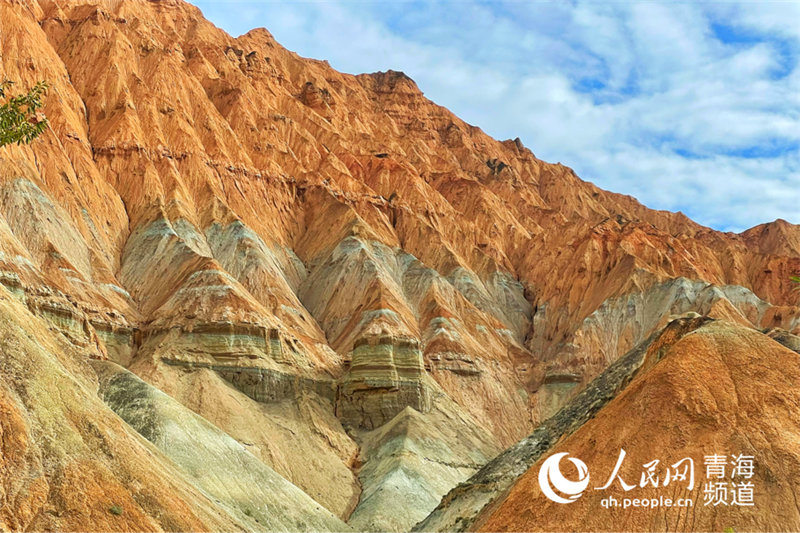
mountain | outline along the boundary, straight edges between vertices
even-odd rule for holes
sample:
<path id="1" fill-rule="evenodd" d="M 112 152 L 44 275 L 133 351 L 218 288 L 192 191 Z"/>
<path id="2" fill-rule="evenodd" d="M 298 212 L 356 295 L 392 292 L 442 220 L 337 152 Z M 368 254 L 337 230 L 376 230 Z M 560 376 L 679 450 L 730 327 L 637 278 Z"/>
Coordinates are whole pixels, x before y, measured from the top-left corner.
<path id="1" fill-rule="evenodd" d="M 635 485 L 642 466 L 657 458 L 665 465 L 689 458 L 697 465 L 704 465 L 710 452 L 734 464 L 739 455 L 752 458 L 752 474 L 744 478 L 727 469 L 724 495 L 713 501 L 706 493 L 707 481 L 691 493 L 685 483 L 666 487 L 647 486 L 629 494 L 617 483 L 606 492 L 586 493 L 572 505 L 562 505 L 537 497 L 536 467 L 521 476 L 505 496 L 484 511 L 474 526 L 483 531 L 556 530 L 566 524 L 581 530 L 652 530 L 656 529 L 714 531 L 727 529 L 769 531 L 794 530 L 800 527 L 800 509 L 793 503 L 797 477 L 800 473 L 800 448 L 796 437 L 800 429 L 800 399 L 796 385 L 798 378 L 798 353 L 749 328 L 714 321 L 669 344 L 662 344 L 661 362 L 634 379 L 629 386 L 592 419 L 553 448 L 554 454 L 564 449 L 584 459 L 599 472 L 598 485 L 604 483 L 606 473 L 613 470 L 619 448 L 629 451 L 621 474 Z M 622 502 L 625 497 L 657 499 L 664 496 L 693 498 L 694 506 L 657 509 L 643 507 L 604 509 L 602 500 L 611 496 Z M 743 504 L 748 501 L 737 487 L 745 482 L 752 491 L 750 505 L 735 505 L 734 489 Z"/>
<path id="2" fill-rule="evenodd" d="M 0 524 L 9 529 L 321 529 L 408 530 L 437 507 L 443 496 L 570 405 L 617 361 L 679 318 L 695 314 L 735 327 L 728 335 L 772 343 L 800 332 L 800 310 L 789 277 L 800 271 L 800 227 L 780 220 L 735 235 L 702 227 L 681 214 L 650 210 L 632 198 L 598 189 L 565 166 L 542 161 L 518 139 L 497 141 L 429 100 L 406 74 L 391 71 L 353 76 L 285 50 L 264 28 L 233 38 L 204 19 L 199 9 L 181 1 L 9 0 L 0 3 L 0 75 L 24 89 L 43 79 L 51 85 L 44 110 L 51 127 L 31 145 L 0 147 L 0 324 L 3 457 L 8 457 L 0 481 Z M 273 489 L 243 497 L 234 473 L 245 471 Z M 269 512 L 279 495 L 292 503 L 293 512 Z M 502 512 L 486 524 L 514 529 L 520 522 L 502 522 Z M 507 489 L 519 480 L 516 473 L 500 483 Z M 204 463 L 217 479 L 209 480 L 199 471 Z M 191 442 L 197 442 L 197 457 L 186 457 Z"/>

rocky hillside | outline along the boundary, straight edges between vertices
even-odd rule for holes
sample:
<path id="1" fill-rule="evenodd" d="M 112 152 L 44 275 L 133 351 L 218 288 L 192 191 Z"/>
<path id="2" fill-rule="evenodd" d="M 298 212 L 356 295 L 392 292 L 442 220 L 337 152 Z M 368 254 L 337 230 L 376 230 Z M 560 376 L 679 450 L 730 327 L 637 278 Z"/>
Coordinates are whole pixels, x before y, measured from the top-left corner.
<path id="1" fill-rule="evenodd" d="M 619 448 L 628 452 L 620 474 L 624 480 L 637 486 L 628 492 L 617 482 L 606 491 L 589 491 L 571 505 L 560 505 L 541 496 L 536 467 L 523 474 L 509 491 L 483 510 L 471 527 L 484 531 L 554 531 L 568 525 L 571 530 L 682 531 L 783 531 L 800 529 L 800 510 L 796 503 L 797 478 L 800 474 L 800 406 L 798 353 L 751 329 L 724 322 L 711 322 L 680 338 L 660 345 L 659 364 L 644 372 L 590 421 L 548 452 L 568 451 L 586 461 L 598 473 L 596 482 L 599 487 L 614 468 Z M 638 478 L 644 465 L 655 459 L 668 466 L 689 457 L 698 466 L 693 490 L 684 482 L 664 486 L 664 468 L 659 467 L 656 477 L 662 484 L 642 486 Z M 610 496 L 623 503 L 624 498 L 690 498 L 695 504 L 685 507 L 604 507 L 603 500 Z M 711 475 L 712 483 L 724 483 L 725 493 L 708 492 L 707 457 L 712 454 L 724 457 L 724 482 Z M 744 478 L 735 471 L 736 456 L 750 457 L 752 469 Z M 738 488 L 742 484 L 748 484 L 749 497 Z"/>
<path id="2" fill-rule="evenodd" d="M 42 79 L 51 85 L 44 110 L 51 127 L 30 146 L 0 148 L 0 386 L 3 465 L 0 476 L 0 526 L 12 529 L 321 529 L 406 530 L 425 518 L 450 490 L 560 410 L 619 358 L 659 332 L 676 316 L 692 312 L 740 326 L 730 335 L 785 335 L 800 332 L 800 309 L 788 278 L 800 270 L 800 228 L 780 220 L 737 234 L 715 232 L 679 214 L 649 210 L 632 198 L 600 190 L 562 165 L 541 161 L 517 139 L 498 142 L 434 103 L 403 73 L 392 71 L 352 76 L 284 49 L 262 28 L 234 39 L 204 19 L 199 10 L 182 1 L 8 0 L 0 2 L 0 75 L 25 88 Z M 236 472 L 245 472 L 269 491 L 242 495 Z M 282 498 L 294 503 L 283 513 L 264 511 Z M 65 490 L 76 483 L 89 484 L 78 499 Z M 493 517 L 491 527 L 520 527 Z"/>

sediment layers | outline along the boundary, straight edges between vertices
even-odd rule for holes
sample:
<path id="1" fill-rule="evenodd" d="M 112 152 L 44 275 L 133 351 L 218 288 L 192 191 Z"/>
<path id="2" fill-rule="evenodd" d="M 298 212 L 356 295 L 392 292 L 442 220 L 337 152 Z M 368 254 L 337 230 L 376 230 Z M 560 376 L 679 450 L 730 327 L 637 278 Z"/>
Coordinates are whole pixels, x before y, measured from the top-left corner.
<path id="1" fill-rule="evenodd" d="M 791 345 L 800 313 L 789 276 L 800 272 L 800 228 L 780 220 L 735 235 L 701 227 L 681 214 L 649 210 L 631 198 L 604 191 L 578 178 L 567 166 L 540 161 L 519 139 L 498 142 L 429 100 L 407 75 L 393 71 L 351 76 L 282 48 L 264 28 L 234 38 L 211 25 L 194 6 L 180 2 L 42 1 L 0 3 L 0 75 L 23 89 L 44 78 L 52 86 L 44 109 L 51 127 L 31 145 L 0 148 L 0 294 L 20 304 L 14 311 L 85 359 L 107 360 L 125 367 L 244 445 L 253 456 L 338 516 L 367 528 L 405 529 L 421 517 L 407 509 L 433 509 L 437 499 L 498 451 L 515 444 L 572 401 L 620 357 L 685 312 L 722 319 L 759 330 L 781 328 L 774 336 Z M 140 528 L 237 529 L 237 517 L 160 521 L 156 507 L 143 507 Z M 100 530 L 117 526 L 90 513 L 82 517 Z M 19 407 L 20 417 L 37 417 L 41 404 Z M 402 487 L 419 489 L 423 500 L 404 499 Z M 401 515 L 384 512 L 390 502 L 404 502 Z M 13 469 L 10 480 L 28 479 L 23 470 Z M 74 522 L 44 522 L 41 527 L 67 527 Z M 459 435 L 470 435 L 471 449 L 458 444 Z M 86 505 L 103 506 L 96 491 Z M 83 422 L 101 426 L 87 410 Z M 82 363 L 91 383 L 94 370 Z"/>

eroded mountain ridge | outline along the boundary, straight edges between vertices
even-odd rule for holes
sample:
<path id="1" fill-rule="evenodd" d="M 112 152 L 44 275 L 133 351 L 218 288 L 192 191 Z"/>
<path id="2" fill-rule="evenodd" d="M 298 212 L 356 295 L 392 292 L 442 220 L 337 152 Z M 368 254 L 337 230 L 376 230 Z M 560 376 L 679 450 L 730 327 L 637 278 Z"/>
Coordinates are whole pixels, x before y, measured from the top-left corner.
<path id="1" fill-rule="evenodd" d="M 52 85 L 45 109 L 51 128 L 31 146 L 0 149 L 0 279 L 10 324 L 31 322 L 44 354 L 63 341 L 81 359 L 110 360 L 178 401 L 172 405 L 130 377 L 101 378 L 124 370 L 69 362 L 62 377 L 115 402 L 108 405 L 127 421 L 122 383 L 132 387 L 130 401 L 147 397 L 155 418 L 182 408 L 180 441 L 204 435 L 227 455 L 237 442 L 243 454 L 293 484 L 322 507 L 306 522 L 272 522 L 270 528 L 345 527 L 335 516 L 358 529 L 407 529 L 425 517 L 448 491 L 552 415 L 612 363 L 676 317 L 691 312 L 759 329 L 799 330 L 800 314 L 789 278 L 800 269 L 800 228 L 780 220 L 735 235 L 704 228 L 680 214 L 649 210 L 631 198 L 608 192 L 580 179 L 567 167 L 538 160 L 518 139 L 498 142 L 427 99 L 411 79 L 397 71 L 351 76 L 285 50 L 262 28 L 234 39 L 204 19 L 198 9 L 182 2 L 44 1 L 0 3 L 1 74 L 25 86 L 44 78 Z M 19 526 L 58 528 L 63 514 L 91 521 L 93 503 L 66 505 L 51 495 L 64 478 L 41 466 L 50 491 L 14 516 Z M 256 520 L 255 502 L 235 499 L 236 486 L 190 478 L 174 481 L 223 501 L 231 523 Z M 169 527 L 140 493 L 121 482 L 148 519 L 141 528 Z M 224 527 L 197 516 L 187 506 L 170 508 L 187 528 Z M 196 466 L 160 449 L 184 471 Z M 191 418 L 190 410 L 208 420 L 213 431 Z M 168 447 L 155 429 L 150 443 Z M 21 413 L 35 408 L 17 401 Z"/>

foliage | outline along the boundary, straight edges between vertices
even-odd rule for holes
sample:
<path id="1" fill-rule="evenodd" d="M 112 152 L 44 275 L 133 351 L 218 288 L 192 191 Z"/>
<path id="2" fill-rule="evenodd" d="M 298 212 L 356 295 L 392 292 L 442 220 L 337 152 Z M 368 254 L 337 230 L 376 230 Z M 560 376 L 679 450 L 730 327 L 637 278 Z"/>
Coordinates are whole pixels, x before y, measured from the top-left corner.
<path id="1" fill-rule="evenodd" d="M 43 81 L 37 82 L 29 92 L 13 96 L 6 96 L 14 82 L 6 80 L 0 83 L 0 99 L 8 97 L 8 101 L 0 106 L 0 147 L 13 143 L 20 144 L 28 144 L 41 134 L 48 126 L 47 118 L 39 111 L 43 105 L 42 101 L 48 90 L 48 84 Z"/>
<path id="2" fill-rule="evenodd" d="M 113 505 L 108 509 L 110 513 L 117 516 L 122 515 L 123 512 L 123 508 L 119 505 Z"/>

